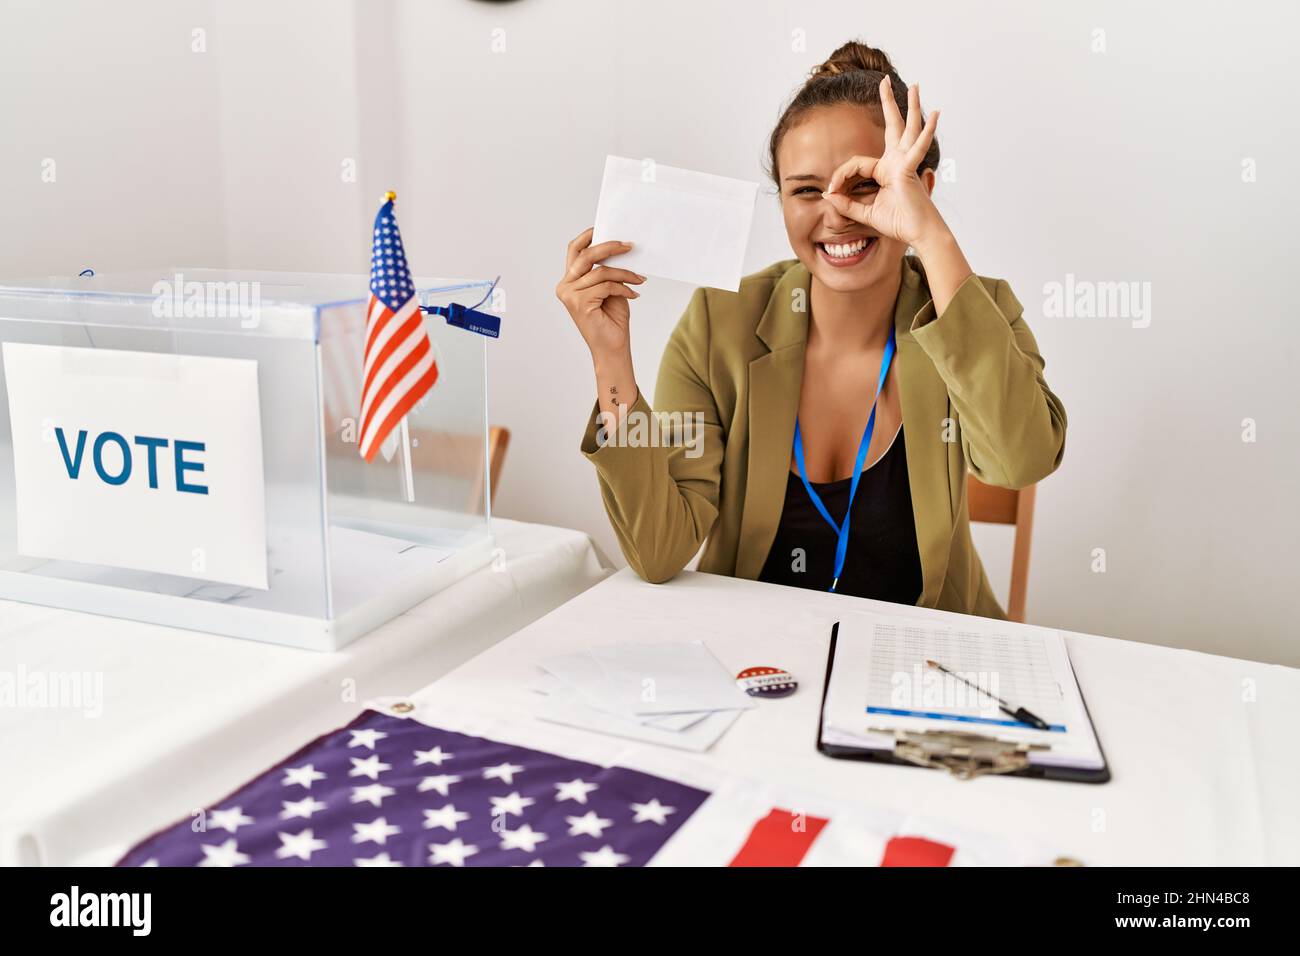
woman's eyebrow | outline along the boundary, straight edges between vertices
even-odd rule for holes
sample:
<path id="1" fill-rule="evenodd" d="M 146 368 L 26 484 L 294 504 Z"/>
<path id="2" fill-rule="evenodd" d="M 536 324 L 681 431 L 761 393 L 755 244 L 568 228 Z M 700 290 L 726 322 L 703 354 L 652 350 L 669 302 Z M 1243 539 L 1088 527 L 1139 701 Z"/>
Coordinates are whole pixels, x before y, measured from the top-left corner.
<path id="1" fill-rule="evenodd" d="M 798 175 L 793 175 L 785 177 L 785 181 L 815 181 L 822 178 L 814 174 L 802 174 Z"/>

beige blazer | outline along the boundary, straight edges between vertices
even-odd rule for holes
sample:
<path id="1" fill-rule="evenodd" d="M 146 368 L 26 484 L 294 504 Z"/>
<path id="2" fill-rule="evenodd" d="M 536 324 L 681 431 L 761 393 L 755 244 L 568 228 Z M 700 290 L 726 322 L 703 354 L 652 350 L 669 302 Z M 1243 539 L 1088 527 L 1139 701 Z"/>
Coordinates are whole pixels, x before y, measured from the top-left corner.
<path id="1" fill-rule="evenodd" d="M 658 584 L 675 576 L 705 544 L 699 570 L 753 579 L 760 573 L 775 535 L 783 507 L 808 334 L 810 273 L 798 260 L 786 260 L 744 278 L 738 293 L 698 288 L 665 348 L 654 393 L 655 410 L 669 428 L 643 430 L 638 439 L 635 411 L 645 420 L 654 413 L 643 392 L 629 411 L 629 430 L 607 434 L 594 407 L 580 448 L 595 467 L 606 510 L 628 563 L 645 579 Z M 1064 407 L 1043 378 L 1044 361 L 1006 281 L 972 276 L 960 287 L 944 314 L 937 316 L 919 259 L 907 256 L 895 311 L 896 359 L 908 471 L 924 586 L 917 605 L 1004 619 L 970 537 L 966 489 L 967 472 L 988 484 L 1010 488 L 1027 487 L 1052 473 L 1062 461 L 1067 420 Z M 692 434 L 682 422 L 703 422 L 702 436 Z"/>

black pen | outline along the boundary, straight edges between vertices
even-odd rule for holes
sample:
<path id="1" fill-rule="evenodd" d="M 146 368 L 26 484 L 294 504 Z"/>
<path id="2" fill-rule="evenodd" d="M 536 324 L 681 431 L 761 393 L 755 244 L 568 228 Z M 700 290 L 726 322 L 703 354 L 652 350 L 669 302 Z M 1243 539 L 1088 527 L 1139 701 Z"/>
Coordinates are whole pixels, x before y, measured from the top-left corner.
<path id="1" fill-rule="evenodd" d="M 933 660 L 927 660 L 926 664 L 930 667 L 934 668 L 959 680 L 988 697 L 998 702 L 1000 710 L 1009 715 L 1020 722 L 1041 730 L 1050 730 L 1050 726 L 1040 718 L 1023 707 L 1013 710 L 1006 702 L 963 677 L 955 673 Z"/>

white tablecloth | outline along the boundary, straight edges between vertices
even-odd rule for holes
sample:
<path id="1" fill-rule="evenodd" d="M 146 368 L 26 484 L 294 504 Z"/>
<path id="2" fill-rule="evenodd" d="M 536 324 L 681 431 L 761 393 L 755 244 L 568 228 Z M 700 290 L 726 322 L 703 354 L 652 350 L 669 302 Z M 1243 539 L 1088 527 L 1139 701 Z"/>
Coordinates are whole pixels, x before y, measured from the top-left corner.
<path id="1" fill-rule="evenodd" d="M 920 816 L 961 830 L 1029 841 L 1088 864 L 1300 864 L 1300 766 L 1294 741 L 1300 721 L 1300 670 L 1070 632 L 1067 647 L 1112 772 L 1112 782 L 1100 785 L 990 776 L 964 782 L 939 771 L 829 759 L 814 748 L 830 626 L 847 608 L 957 622 L 961 616 L 691 572 L 663 586 L 647 585 L 625 569 L 414 695 L 422 720 L 573 756 L 697 780 L 738 777 L 801 788 L 840 803 Z M 695 755 L 541 722 L 533 716 L 542 698 L 528 689 L 537 682 L 536 659 L 615 641 L 669 641 L 701 638 L 731 671 L 765 665 L 786 668 L 801 682 L 793 697 L 758 702 L 706 755 Z"/>
<path id="2" fill-rule="evenodd" d="M 0 706 L 0 863 L 64 864 L 131 841 L 210 802 L 327 729 L 350 720 L 366 698 L 405 693 L 434 680 L 608 575 L 587 536 L 578 532 L 497 519 L 493 522 L 499 559 L 337 653 L 318 653 L 0 600 L 0 672 L 102 674 L 103 715 L 89 717 L 80 709 Z"/>

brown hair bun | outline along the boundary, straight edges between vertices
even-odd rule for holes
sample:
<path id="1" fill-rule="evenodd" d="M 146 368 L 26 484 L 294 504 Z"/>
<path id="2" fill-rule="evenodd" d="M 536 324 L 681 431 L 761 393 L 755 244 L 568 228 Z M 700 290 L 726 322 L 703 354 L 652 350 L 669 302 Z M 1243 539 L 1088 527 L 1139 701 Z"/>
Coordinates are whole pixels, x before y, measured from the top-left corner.
<path id="1" fill-rule="evenodd" d="M 777 154 L 780 143 L 786 132 L 816 108 L 846 103 L 860 105 L 868 109 L 877 123 L 884 125 L 880 97 L 881 80 L 887 75 L 891 80 L 892 95 L 901 115 L 906 119 L 908 113 L 907 88 L 888 56 L 883 51 L 852 39 L 838 47 L 828 59 L 814 67 L 781 116 L 769 140 L 769 174 L 780 189 L 780 176 Z M 939 142 L 934 138 L 918 168 L 918 172 L 938 167 L 940 156 Z"/>
<path id="2" fill-rule="evenodd" d="M 883 51 L 866 45 L 857 41 L 849 41 L 835 50 L 827 60 L 813 68 L 809 78 L 821 75 L 834 75 L 855 70 L 870 71 L 892 76 L 897 76 L 896 72 L 887 54 Z"/>

